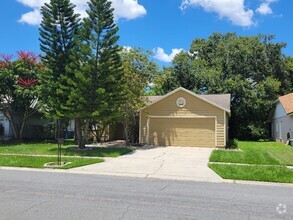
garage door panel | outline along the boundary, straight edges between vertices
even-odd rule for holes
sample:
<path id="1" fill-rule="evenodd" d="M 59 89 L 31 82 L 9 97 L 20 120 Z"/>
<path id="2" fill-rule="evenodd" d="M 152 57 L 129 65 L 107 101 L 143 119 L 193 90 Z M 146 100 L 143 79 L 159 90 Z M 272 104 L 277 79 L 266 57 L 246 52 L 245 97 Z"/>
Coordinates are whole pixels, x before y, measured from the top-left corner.
<path id="1" fill-rule="evenodd" d="M 150 144 L 154 145 L 163 146 L 184 146 L 207 147 L 215 147 L 215 119 L 209 119 L 187 118 L 152 118 L 150 121 L 150 127 L 149 132 Z"/>

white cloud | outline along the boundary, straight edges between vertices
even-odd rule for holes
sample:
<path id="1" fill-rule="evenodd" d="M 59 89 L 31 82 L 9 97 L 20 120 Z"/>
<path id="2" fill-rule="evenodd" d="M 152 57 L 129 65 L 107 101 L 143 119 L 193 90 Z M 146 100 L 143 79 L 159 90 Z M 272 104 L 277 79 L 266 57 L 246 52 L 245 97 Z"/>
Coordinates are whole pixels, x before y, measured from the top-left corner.
<path id="1" fill-rule="evenodd" d="M 163 49 L 159 47 L 157 48 L 155 48 L 154 51 L 155 54 L 154 57 L 155 58 L 161 61 L 166 62 L 172 62 L 175 56 L 180 53 L 180 52 L 184 50 L 182 49 L 176 49 L 178 48 L 172 49 L 171 55 L 170 53 L 169 55 L 165 53 L 164 49 Z"/>
<path id="2" fill-rule="evenodd" d="M 40 8 L 45 2 L 49 2 L 50 1 L 42 0 L 16 0 L 26 6 L 33 8 Z"/>
<path id="3" fill-rule="evenodd" d="M 270 6 L 270 4 L 277 1 L 278 0 L 267 0 L 261 4 L 256 10 L 256 12 L 262 15 L 266 15 L 274 13 L 273 12 Z"/>
<path id="4" fill-rule="evenodd" d="M 244 0 L 182 0 L 182 2 L 180 8 L 181 10 L 185 10 L 187 8 L 192 6 L 195 7 L 202 7 L 205 11 L 217 13 L 220 17 L 221 18 L 227 18 L 235 25 L 246 27 L 250 26 L 255 24 L 253 20 L 253 16 L 254 14 L 253 10 L 246 9 L 244 5 Z"/>
<path id="5" fill-rule="evenodd" d="M 133 49 L 132 48 L 131 46 L 124 46 L 122 47 L 124 51 L 129 52 Z"/>
<path id="6" fill-rule="evenodd" d="M 139 4 L 137 0 L 110 0 L 112 1 L 112 5 L 114 9 L 114 15 L 116 20 L 120 19 L 124 19 L 129 20 L 144 16 L 147 12 L 143 5 Z M 24 23 L 26 23 L 32 25 L 36 25 L 40 23 L 41 19 L 40 9 L 41 7 L 44 3 L 47 3 L 51 0 L 16 0 L 20 3 L 33 9 L 34 10 L 24 14 L 23 14 L 19 20 L 19 22 Z M 85 17 L 87 15 L 85 11 L 87 8 L 87 1 L 83 0 L 72 0 L 72 3 L 76 5 L 76 12 L 82 15 L 81 16 L 81 17 Z"/>
<path id="7" fill-rule="evenodd" d="M 263 15 L 272 14 L 272 10 L 269 5 L 268 3 L 263 3 L 259 6 L 260 7 L 256 9 L 256 13 L 257 12 Z"/>
<path id="8" fill-rule="evenodd" d="M 33 11 L 23 14 L 19 20 L 19 22 L 24 23 L 26 23 L 32 25 L 38 25 L 41 21 L 42 17 L 40 11 L 41 10 L 34 9 Z"/>
<path id="9" fill-rule="evenodd" d="M 121 19 L 120 18 L 129 20 L 133 19 L 146 15 L 146 13 L 147 13 L 145 8 L 136 1 L 138 0 L 112 0 L 112 4 L 114 9 L 115 9 L 115 16 L 117 19 Z"/>

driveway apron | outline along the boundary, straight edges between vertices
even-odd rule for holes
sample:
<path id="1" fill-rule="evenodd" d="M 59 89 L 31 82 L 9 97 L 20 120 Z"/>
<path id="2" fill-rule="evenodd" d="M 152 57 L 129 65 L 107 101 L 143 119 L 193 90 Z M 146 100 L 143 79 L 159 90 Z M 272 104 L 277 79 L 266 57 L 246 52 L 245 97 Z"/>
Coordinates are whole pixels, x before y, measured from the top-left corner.
<path id="1" fill-rule="evenodd" d="M 106 175 L 125 176 L 151 178 L 182 180 L 206 181 L 211 182 L 222 182 L 222 178 L 209 168 L 208 165 L 209 157 L 213 149 L 209 148 L 181 147 L 157 147 L 155 148 L 145 148 L 139 149 L 134 152 L 133 153 L 115 158 L 107 159 L 106 162 L 81 167 L 72 169 L 68 172 L 75 173 L 82 173 Z"/>

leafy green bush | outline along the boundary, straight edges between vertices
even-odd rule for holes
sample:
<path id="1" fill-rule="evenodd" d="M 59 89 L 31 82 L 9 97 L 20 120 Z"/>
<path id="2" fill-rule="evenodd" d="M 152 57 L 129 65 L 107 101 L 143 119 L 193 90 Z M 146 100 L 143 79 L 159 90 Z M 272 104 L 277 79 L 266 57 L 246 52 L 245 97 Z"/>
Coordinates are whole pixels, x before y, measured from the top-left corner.
<path id="1" fill-rule="evenodd" d="M 228 149 L 238 149 L 238 146 L 237 139 L 229 139 L 225 148 Z"/>
<path id="2" fill-rule="evenodd" d="M 239 140 L 249 140 L 253 141 L 266 140 L 268 139 L 269 135 L 268 129 L 266 125 L 260 125 L 250 124 L 245 126 L 244 126 L 241 128 L 239 133 L 237 137 L 238 137 Z"/>
<path id="3" fill-rule="evenodd" d="M 250 135 L 250 139 L 253 140 L 257 140 L 265 138 L 267 138 L 268 134 L 268 133 L 267 129 L 262 127 L 256 126 L 252 124 L 250 124 L 249 126 L 248 124 L 248 128 L 250 132 L 251 137 Z"/>

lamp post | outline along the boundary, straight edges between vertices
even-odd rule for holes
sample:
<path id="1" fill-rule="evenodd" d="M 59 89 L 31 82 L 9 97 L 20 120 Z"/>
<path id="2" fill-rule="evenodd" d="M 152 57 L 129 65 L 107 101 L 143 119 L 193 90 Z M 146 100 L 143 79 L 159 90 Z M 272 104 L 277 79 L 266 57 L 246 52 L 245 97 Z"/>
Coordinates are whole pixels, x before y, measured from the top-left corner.
<path id="1" fill-rule="evenodd" d="M 64 138 L 57 138 L 58 150 L 57 148 L 58 153 L 57 158 L 57 165 L 61 166 L 61 145 L 64 144 Z"/>

